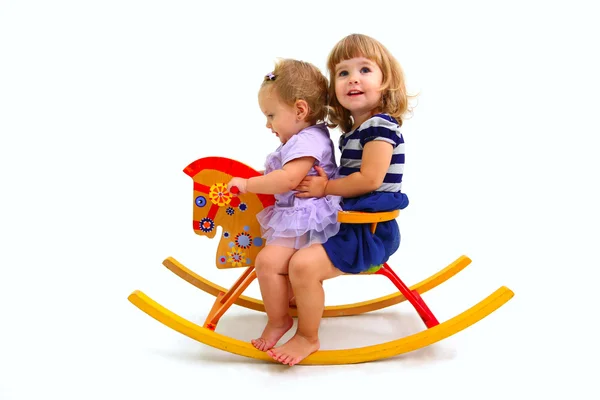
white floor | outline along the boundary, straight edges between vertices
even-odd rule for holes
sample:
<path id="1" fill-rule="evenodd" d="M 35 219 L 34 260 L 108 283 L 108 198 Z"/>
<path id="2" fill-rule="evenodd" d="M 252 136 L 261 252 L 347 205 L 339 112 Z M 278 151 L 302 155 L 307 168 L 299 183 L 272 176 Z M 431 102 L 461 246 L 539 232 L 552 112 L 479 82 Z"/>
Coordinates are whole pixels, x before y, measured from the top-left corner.
<path id="1" fill-rule="evenodd" d="M 184 2 L 151 3 L 127 1 L 97 3 L 20 1 L 0 3 L 0 164 L 2 193 L 0 200 L 0 399 L 153 399 L 225 397 L 305 398 L 321 395 L 360 399 L 379 395 L 491 399 L 530 395 L 598 399 L 597 376 L 598 344 L 596 282 L 599 237 L 597 136 L 600 131 L 597 119 L 600 65 L 591 56 L 599 32 L 592 13 L 580 2 L 551 5 L 540 2 L 504 2 L 493 7 L 472 2 L 402 4 L 398 2 L 303 2 L 305 8 L 252 2 L 223 6 Z M 324 69 L 327 52 L 336 40 L 353 31 L 368 33 L 388 45 L 404 66 L 410 90 L 420 92 L 418 108 L 404 126 L 407 149 L 405 188 L 412 202 L 400 217 L 402 244 L 390 263 L 409 285 L 418 282 L 464 254 L 474 261 L 465 270 L 423 297 L 441 321 L 453 317 L 505 284 L 515 292 L 515 298 L 479 323 L 432 346 L 390 359 L 360 365 L 288 367 L 260 362 L 212 349 L 163 326 L 128 302 L 127 295 L 138 289 L 183 317 L 201 325 L 214 298 L 188 284 L 160 264 L 170 255 L 206 278 L 228 287 L 240 272 L 214 268 L 215 241 L 195 235 L 191 228 L 191 181 L 181 170 L 197 158 L 214 154 L 234 158 L 260 169 L 264 156 L 276 146 L 255 103 L 258 84 L 277 56 L 310 60 Z M 406 303 L 356 317 L 323 320 L 323 349 L 358 347 L 396 339 L 424 329 L 415 312 Z M 361 301 L 393 292 L 393 286 L 382 277 L 343 277 L 326 283 L 327 305 Z M 247 341 L 262 331 L 266 315 L 234 306 L 222 319 L 217 331 Z M 391 23 L 365 17 L 380 3 Z M 246 294 L 258 297 L 255 283 Z"/>

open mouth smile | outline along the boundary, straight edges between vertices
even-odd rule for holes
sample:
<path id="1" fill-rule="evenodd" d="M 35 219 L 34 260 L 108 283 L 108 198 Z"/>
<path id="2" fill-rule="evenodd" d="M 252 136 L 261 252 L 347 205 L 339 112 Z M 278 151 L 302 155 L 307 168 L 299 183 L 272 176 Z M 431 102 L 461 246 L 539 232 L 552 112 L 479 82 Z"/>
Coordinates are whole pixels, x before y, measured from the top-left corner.
<path id="1" fill-rule="evenodd" d="M 352 90 L 348 92 L 347 95 L 351 97 L 354 96 L 360 95 L 364 93 L 363 92 L 358 90 Z"/>

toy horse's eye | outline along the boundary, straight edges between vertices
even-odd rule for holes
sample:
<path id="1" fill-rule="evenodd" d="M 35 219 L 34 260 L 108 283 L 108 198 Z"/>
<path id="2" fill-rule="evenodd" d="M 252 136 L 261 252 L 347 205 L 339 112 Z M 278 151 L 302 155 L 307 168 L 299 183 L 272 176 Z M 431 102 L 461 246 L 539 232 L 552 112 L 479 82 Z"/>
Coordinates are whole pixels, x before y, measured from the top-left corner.
<path id="1" fill-rule="evenodd" d="M 195 202 L 196 206 L 200 207 L 204 207 L 206 205 L 206 201 L 205 197 L 201 196 L 198 196 L 195 200 Z"/>

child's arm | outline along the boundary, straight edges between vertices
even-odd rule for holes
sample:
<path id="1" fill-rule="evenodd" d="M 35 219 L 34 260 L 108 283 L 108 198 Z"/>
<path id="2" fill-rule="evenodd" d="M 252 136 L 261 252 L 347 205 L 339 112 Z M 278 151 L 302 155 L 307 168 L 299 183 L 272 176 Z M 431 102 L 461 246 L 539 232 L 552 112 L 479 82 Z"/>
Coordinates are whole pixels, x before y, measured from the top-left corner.
<path id="1" fill-rule="evenodd" d="M 282 169 L 276 170 L 264 175 L 253 177 L 248 179 L 238 178 L 233 178 L 228 185 L 228 190 L 233 186 L 237 186 L 241 193 L 252 192 L 250 193 L 273 194 L 280 194 L 294 189 L 308 173 L 313 166 L 315 161 L 314 157 L 302 157 L 293 160 L 285 164 Z"/>
<path id="2" fill-rule="evenodd" d="M 370 141 L 364 145 L 360 171 L 351 174 L 343 178 L 328 180 L 327 176 L 321 168 L 315 167 L 319 173 L 319 177 L 311 176 L 307 176 L 296 189 L 300 192 L 295 195 L 298 197 L 321 197 L 327 195 L 336 195 L 349 198 L 359 196 L 375 190 L 382 185 L 385 176 L 390 165 L 393 151 L 393 147 L 390 143 L 383 141 Z"/>

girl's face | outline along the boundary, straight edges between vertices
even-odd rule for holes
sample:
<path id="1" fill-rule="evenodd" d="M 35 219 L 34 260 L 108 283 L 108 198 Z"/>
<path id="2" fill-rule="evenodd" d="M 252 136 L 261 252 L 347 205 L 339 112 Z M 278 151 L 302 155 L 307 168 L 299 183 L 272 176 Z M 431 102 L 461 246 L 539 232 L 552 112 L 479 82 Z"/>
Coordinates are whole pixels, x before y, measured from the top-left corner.
<path id="1" fill-rule="evenodd" d="M 381 94 L 380 89 L 383 77 L 382 72 L 378 65 L 374 62 L 364 57 L 351 58 L 353 59 L 344 60 L 337 64 L 335 70 L 335 90 L 336 96 L 340 104 L 350 112 L 354 120 L 354 127 L 359 125 L 371 116 L 374 110 L 381 106 Z"/>
<path id="2" fill-rule="evenodd" d="M 282 102 L 276 92 L 270 88 L 266 88 L 259 91 L 259 105 L 263 113 L 267 118 L 266 127 L 272 131 L 280 140 L 284 144 L 294 135 L 307 126 L 309 125 L 298 117 L 297 109 Z"/>

